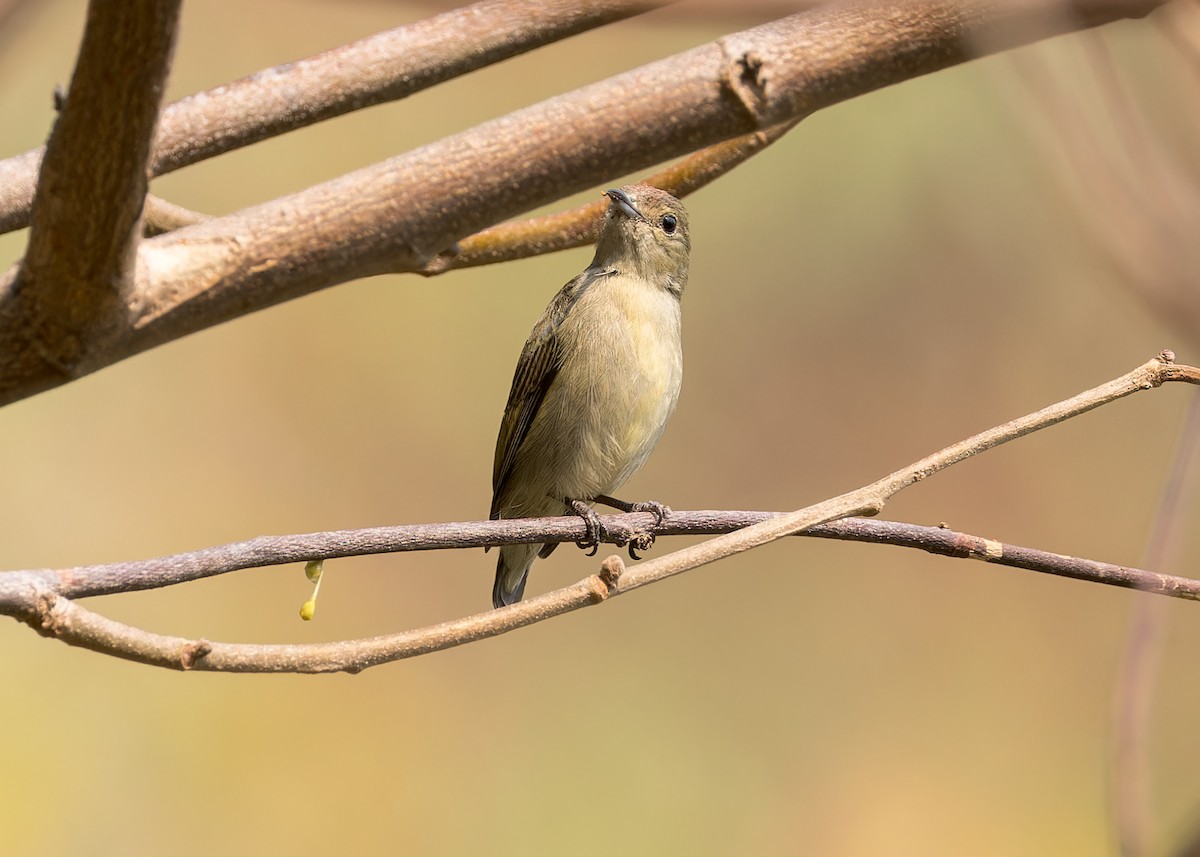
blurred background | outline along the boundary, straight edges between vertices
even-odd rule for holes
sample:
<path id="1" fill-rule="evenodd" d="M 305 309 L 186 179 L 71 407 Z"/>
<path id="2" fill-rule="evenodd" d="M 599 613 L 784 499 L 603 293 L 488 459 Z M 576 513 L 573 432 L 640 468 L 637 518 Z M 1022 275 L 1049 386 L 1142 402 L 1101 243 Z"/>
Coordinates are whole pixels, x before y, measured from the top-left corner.
<path id="1" fill-rule="evenodd" d="M 0 723 L 7 738 L 0 778 L 0 829 L 11 854 L 293 853 L 824 855 L 1115 853 L 1108 797 L 1114 691 L 1136 593 L 890 548 L 790 539 L 582 612 L 472 646 L 346 676 L 240 676 L 171 673 L 71 648 L 0 621 Z M 623 493 L 677 507 L 790 510 L 864 484 L 949 443 L 1112 378 L 1172 346 L 1183 362 L 1200 363 L 1197 332 L 1188 320 L 1200 181 L 1200 16 L 1195 8 L 1064 37 L 885 90 L 816 114 L 765 153 L 689 199 L 695 249 L 685 311 L 686 380 L 679 408 L 656 454 Z M 149 557 L 267 534 L 486 517 L 495 434 L 519 348 L 549 297 L 591 259 L 586 249 L 429 279 L 387 276 L 346 284 L 176 342 L 0 411 L 0 568 L 55 567 Z M 898 496 L 884 516 L 1127 565 L 1141 562 L 1192 393 L 1178 385 L 1139 395 L 961 465 Z M 664 11 L 588 33 L 413 97 L 276 139 L 154 181 L 155 193 L 200 211 L 222 214 L 355 169 L 509 111 L 758 22 Z M 296 616 L 310 589 L 300 565 L 253 571 L 88 605 L 153 631 L 251 643 L 332 640 L 393 632 L 487 609 L 495 559 L 478 550 L 330 561 L 315 622 Z M 209 0 L 185 5 L 171 99 L 434 13 L 419 3 Z M 1156 854 L 1171 850 L 1200 824 L 1200 687 L 1189 664 L 1200 643 L 1200 607 L 1167 602 L 1159 681 L 1150 700 L 1148 836 Z M 82 0 L 28 3 L 0 29 L 0 157 L 42 144 L 52 120 L 52 87 L 68 83 L 86 9 Z M 530 594 L 594 573 L 599 561 L 566 548 L 533 568 Z M 1167 572 L 1196 575 L 1200 536 L 1187 523 Z M 0 237 L 4 264 L 21 256 L 26 233 Z M 685 543 L 663 539 L 651 556 Z"/>

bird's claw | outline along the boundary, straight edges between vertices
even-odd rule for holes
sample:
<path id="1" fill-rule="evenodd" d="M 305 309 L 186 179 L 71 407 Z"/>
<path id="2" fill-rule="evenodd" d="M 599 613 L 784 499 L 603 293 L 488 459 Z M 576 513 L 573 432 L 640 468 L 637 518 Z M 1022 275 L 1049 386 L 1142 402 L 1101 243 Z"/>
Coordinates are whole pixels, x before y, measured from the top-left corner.
<path id="1" fill-rule="evenodd" d="M 627 513 L 646 512 L 653 514 L 655 518 L 654 528 L 658 528 L 671 513 L 671 508 L 657 501 L 627 502 L 607 495 L 600 494 L 591 499 Z M 596 514 L 587 504 L 581 501 L 568 499 L 566 502 L 569 508 L 582 517 L 589 524 L 586 539 L 575 544 L 586 550 L 590 548 L 589 557 L 597 552 L 599 543 L 605 534 Z M 655 541 L 655 533 L 651 531 L 635 534 L 627 545 L 630 558 L 634 560 L 640 560 L 638 552 L 650 550 Z M 624 542 L 618 542 L 618 546 L 624 546 Z"/>
<path id="2" fill-rule="evenodd" d="M 628 552 L 631 559 L 636 561 L 642 559 L 637 551 L 647 551 L 652 548 L 655 541 L 655 534 L 652 532 L 637 533 L 632 540 L 628 543 Z"/>
<path id="3" fill-rule="evenodd" d="M 671 514 L 671 508 L 657 501 L 651 500 L 631 503 L 629 511 L 636 512 L 649 512 L 655 516 L 655 527 L 661 526 L 663 520 Z M 653 547 L 656 537 L 653 531 L 636 534 L 627 547 L 632 560 L 641 560 L 638 551 L 645 552 Z"/>
<path id="4" fill-rule="evenodd" d="M 585 526 L 585 538 L 575 543 L 578 547 L 588 552 L 586 556 L 593 556 L 597 554 L 601 542 L 604 536 L 604 530 L 598 514 L 585 502 L 568 498 L 565 502 L 570 509 L 584 520 Z"/>
<path id="5" fill-rule="evenodd" d="M 670 507 L 657 501 L 650 501 L 630 502 L 618 499 L 608 495 L 600 494 L 591 499 L 626 513 L 639 512 L 648 512 L 654 514 L 656 519 L 655 526 L 660 526 L 665 518 L 669 517 L 671 513 Z"/>
<path id="6" fill-rule="evenodd" d="M 640 512 L 649 512 L 655 515 L 655 526 L 661 526 L 664 519 L 668 517 L 671 513 L 670 507 L 657 501 L 649 500 L 651 501 L 636 502 L 631 504 L 632 508 L 631 511 Z M 651 542 L 653 542 L 653 536 L 651 533 Z"/>

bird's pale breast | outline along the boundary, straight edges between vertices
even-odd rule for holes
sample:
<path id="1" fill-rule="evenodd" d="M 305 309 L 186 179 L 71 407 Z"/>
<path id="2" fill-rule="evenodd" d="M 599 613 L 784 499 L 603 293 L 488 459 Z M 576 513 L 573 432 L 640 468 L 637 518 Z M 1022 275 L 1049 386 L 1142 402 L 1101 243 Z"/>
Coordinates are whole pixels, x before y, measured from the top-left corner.
<path id="1" fill-rule="evenodd" d="M 612 494 L 643 464 L 660 437 L 677 400 L 682 380 L 680 301 L 666 289 L 616 273 L 592 284 L 562 324 L 563 362 L 524 443 L 515 467 L 537 467 L 535 478 L 519 481 L 526 486 L 527 496 L 511 498 L 509 514 L 544 513 L 545 498 L 589 498 L 597 494 Z"/>

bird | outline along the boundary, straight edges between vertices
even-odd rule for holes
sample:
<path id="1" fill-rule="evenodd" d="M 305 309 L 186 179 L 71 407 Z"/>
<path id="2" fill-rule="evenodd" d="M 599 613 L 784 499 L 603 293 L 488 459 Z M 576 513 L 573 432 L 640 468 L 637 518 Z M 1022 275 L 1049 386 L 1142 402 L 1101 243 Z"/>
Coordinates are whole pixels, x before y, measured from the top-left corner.
<path id="1" fill-rule="evenodd" d="M 498 434 L 494 458 L 491 520 L 579 513 L 588 524 L 588 539 L 581 546 L 598 546 L 602 533 L 591 502 L 601 502 L 626 511 L 653 510 L 660 521 L 670 510 L 657 502 L 626 503 L 611 496 L 642 466 L 661 437 L 678 400 L 683 372 L 680 302 L 689 274 L 690 240 L 687 213 L 678 199 L 657 187 L 640 184 L 605 191 L 609 201 L 591 264 L 559 290 L 538 320 L 520 354 Z M 521 601 L 533 560 L 547 557 L 558 544 L 506 545 L 499 549 L 492 603 L 497 608 Z"/>

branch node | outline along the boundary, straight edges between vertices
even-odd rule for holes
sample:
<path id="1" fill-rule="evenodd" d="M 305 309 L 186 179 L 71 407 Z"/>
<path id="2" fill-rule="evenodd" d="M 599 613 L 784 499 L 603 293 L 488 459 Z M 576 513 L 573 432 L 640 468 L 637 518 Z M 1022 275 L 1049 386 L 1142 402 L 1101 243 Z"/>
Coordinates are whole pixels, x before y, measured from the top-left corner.
<path id="1" fill-rule="evenodd" d="M 189 643 L 182 647 L 179 658 L 180 665 L 184 671 L 193 669 L 199 660 L 211 653 L 213 646 L 211 642 L 205 639 L 200 639 Z"/>
<path id="2" fill-rule="evenodd" d="M 740 56 L 737 63 L 740 68 L 740 78 L 741 82 L 753 88 L 760 99 L 765 97 L 765 89 L 768 78 L 762 71 L 765 62 L 754 51 L 747 51 Z"/>
<path id="3" fill-rule="evenodd" d="M 52 588 L 37 587 L 30 602 L 29 611 L 15 615 L 42 636 L 54 638 L 59 637 L 65 624 L 64 612 L 60 605 L 61 597 Z"/>
<path id="4" fill-rule="evenodd" d="M 727 63 L 721 72 L 721 83 L 743 107 L 755 125 L 761 125 L 761 109 L 767 100 L 766 88 L 769 78 L 764 72 L 765 62 L 758 53 L 752 50 L 739 51 L 731 50 L 728 41 L 723 38 L 720 42 L 722 51 L 727 59 Z"/>
<path id="5" fill-rule="evenodd" d="M 603 586 L 603 595 L 599 600 L 606 598 L 616 590 L 621 576 L 626 568 L 623 561 L 618 555 L 612 555 L 603 560 L 597 579 Z"/>
<path id="6" fill-rule="evenodd" d="M 1005 555 L 1004 544 L 998 541 L 964 533 L 956 533 L 951 543 L 950 555 L 960 558 L 980 559 L 991 562 L 1003 559 Z"/>
<path id="7" fill-rule="evenodd" d="M 982 550 L 978 552 L 980 556 L 990 561 L 1003 558 L 1004 554 L 1004 546 L 1001 542 L 990 539 L 981 539 Z"/>

